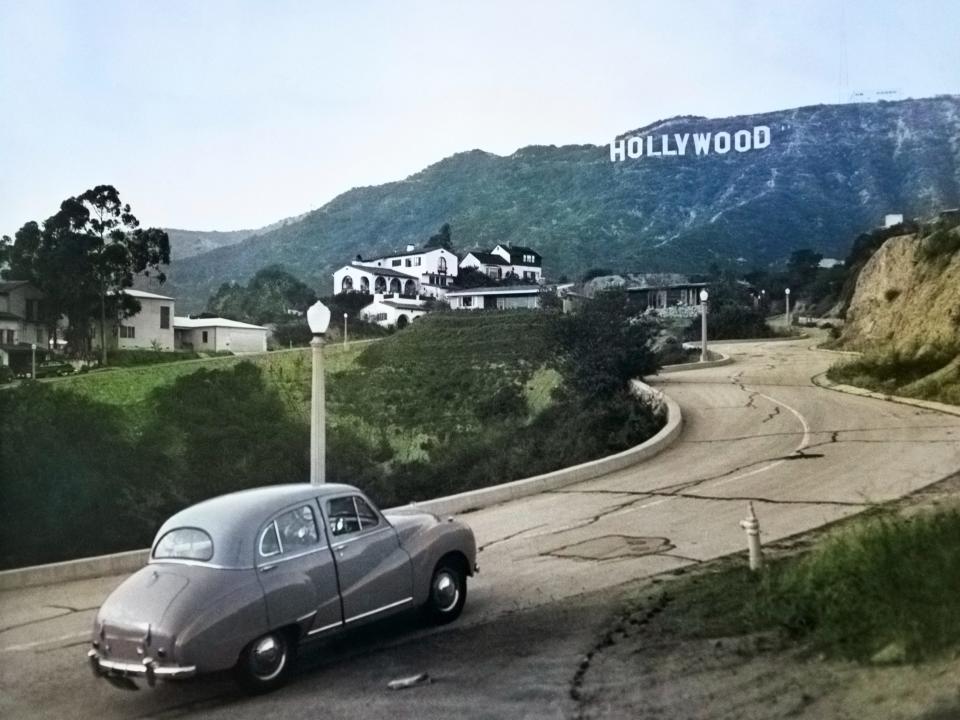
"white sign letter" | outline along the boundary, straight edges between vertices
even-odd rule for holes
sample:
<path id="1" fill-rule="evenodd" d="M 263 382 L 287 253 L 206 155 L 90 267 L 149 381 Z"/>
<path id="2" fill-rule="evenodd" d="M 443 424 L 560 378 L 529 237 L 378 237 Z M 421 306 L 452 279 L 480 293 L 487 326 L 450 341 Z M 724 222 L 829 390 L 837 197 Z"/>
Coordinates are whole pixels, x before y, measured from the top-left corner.
<path id="1" fill-rule="evenodd" d="M 740 130 L 735 133 L 734 138 L 734 147 L 737 152 L 744 152 L 751 149 L 751 135 L 750 131 L 744 130 Z"/>
<path id="2" fill-rule="evenodd" d="M 677 155 L 677 150 L 669 150 L 668 147 L 669 136 L 665 134 L 662 137 L 662 154 L 665 156 L 673 156 Z"/>
<path id="3" fill-rule="evenodd" d="M 703 155 L 709 153 L 709 149 L 711 137 L 710 133 L 703 134 L 701 133 L 695 133 L 693 136 L 696 155 Z"/>
<path id="4" fill-rule="evenodd" d="M 730 149 L 730 142 L 731 140 L 729 132 L 724 131 L 717 133 L 714 137 L 714 151 L 719 154 L 726 154 Z"/>
<path id="5" fill-rule="evenodd" d="M 658 157 L 662 154 L 658 151 L 653 151 L 653 136 L 646 136 L 647 146 L 647 153 L 646 153 L 648 157 Z"/>
<path id="6" fill-rule="evenodd" d="M 610 146 L 610 159 L 612 163 L 618 160 L 624 160 L 626 156 L 626 141 L 622 139 L 620 140 L 611 141 Z"/>
<path id="7" fill-rule="evenodd" d="M 753 145 L 755 149 L 762 149 L 768 147 L 770 144 L 770 130 L 768 126 L 757 126 L 753 128 Z"/>
<path id="8" fill-rule="evenodd" d="M 643 141 L 641 137 L 632 137 L 628 140 L 627 147 L 627 153 L 630 158 L 640 158 L 643 153 Z"/>
<path id="9" fill-rule="evenodd" d="M 674 138 L 677 145 L 678 150 L 678 154 L 682 156 L 685 155 L 685 149 L 689 139 L 689 134 L 684 134 L 682 135 L 678 134 L 674 134 Z"/>

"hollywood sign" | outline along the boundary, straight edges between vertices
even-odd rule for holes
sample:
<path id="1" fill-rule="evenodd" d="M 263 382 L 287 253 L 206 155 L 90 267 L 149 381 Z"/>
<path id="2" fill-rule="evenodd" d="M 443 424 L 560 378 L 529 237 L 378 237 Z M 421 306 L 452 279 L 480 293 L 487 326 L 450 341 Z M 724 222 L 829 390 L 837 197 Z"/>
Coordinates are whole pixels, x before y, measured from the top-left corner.
<path id="1" fill-rule="evenodd" d="M 640 136 L 636 136 L 610 141 L 610 161 L 615 162 L 629 158 L 683 156 L 689 153 L 694 155 L 725 154 L 732 150 L 740 153 L 767 148 L 770 144 L 771 136 L 769 127 L 761 125 L 733 132 L 724 131 L 713 133 L 680 133 Z"/>

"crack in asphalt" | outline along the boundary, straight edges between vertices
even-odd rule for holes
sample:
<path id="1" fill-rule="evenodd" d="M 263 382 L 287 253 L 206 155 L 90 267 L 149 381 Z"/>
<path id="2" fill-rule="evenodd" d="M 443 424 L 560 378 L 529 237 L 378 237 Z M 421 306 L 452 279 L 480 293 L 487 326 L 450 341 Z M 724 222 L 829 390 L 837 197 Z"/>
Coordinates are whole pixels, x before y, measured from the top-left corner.
<path id="1" fill-rule="evenodd" d="M 99 606 L 80 608 L 58 605 L 45 605 L 45 607 L 66 611 L 46 617 L 30 620 L 20 623 L 0 627 L 0 633 L 4 633 L 16 629 L 57 619 L 66 617 L 72 614 L 98 609 Z"/>
<path id="2" fill-rule="evenodd" d="M 861 428 L 810 430 L 811 435 L 829 434 L 836 435 L 843 433 L 876 432 L 881 432 L 901 430 L 934 429 L 947 430 L 946 434 L 952 434 L 955 430 L 960 430 L 960 425 L 940 424 L 938 425 L 899 426 Z M 778 431 L 745 436 L 739 436 L 705 439 L 680 439 L 677 444 L 706 444 L 724 442 L 734 442 L 764 438 L 796 435 L 796 431 Z M 876 440 L 875 442 L 924 442 L 924 440 Z M 840 442 L 854 442 L 857 440 L 851 439 Z M 727 409 L 739 408 L 743 406 L 731 406 Z M 953 443 L 957 440 L 948 440 Z"/>
<path id="3" fill-rule="evenodd" d="M 478 552 L 497 544 L 502 543 L 531 531 L 547 526 L 547 523 L 543 523 L 508 535 L 491 541 L 482 545 L 477 548 Z"/>
<path id="4" fill-rule="evenodd" d="M 555 494 L 614 494 L 635 496 L 639 499 L 647 499 L 657 497 L 672 497 L 699 500 L 746 502 L 750 501 L 778 505 L 846 506 L 860 508 L 873 506 L 879 504 L 867 501 L 860 502 L 825 500 L 776 499 L 759 496 L 721 496 L 698 494 L 682 492 L 667 492 L 655 490 L 645 491 L 608 490 L 598 489 L 596 490 L 556 490 L 547 492 Z"/>

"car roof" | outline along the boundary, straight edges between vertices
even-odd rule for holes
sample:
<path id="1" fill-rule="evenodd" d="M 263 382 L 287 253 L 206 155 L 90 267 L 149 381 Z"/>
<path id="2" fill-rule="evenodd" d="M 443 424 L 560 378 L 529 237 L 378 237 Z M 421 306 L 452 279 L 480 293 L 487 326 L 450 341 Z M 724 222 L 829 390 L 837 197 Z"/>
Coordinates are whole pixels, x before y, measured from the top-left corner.
<path id="1" fill-rule="evenodd" d="M 256 532 L 270 516 L 286 507 L 305 501 L 346 493 L 361 493 L 358 489 L 350 485 L 330 483 L 315 485 L 307 483 L 298 483 L 260 487 L 222 495 L 201 502 L 184 509 L 170 517 L 159 529 L 153 545 L 170 530 L 184 527 L 199 528 L 210 534 L 214 544 L 214 554 L 209 563 L 228 568 L 244 568 L 253 566 L 253 545 Z"/>

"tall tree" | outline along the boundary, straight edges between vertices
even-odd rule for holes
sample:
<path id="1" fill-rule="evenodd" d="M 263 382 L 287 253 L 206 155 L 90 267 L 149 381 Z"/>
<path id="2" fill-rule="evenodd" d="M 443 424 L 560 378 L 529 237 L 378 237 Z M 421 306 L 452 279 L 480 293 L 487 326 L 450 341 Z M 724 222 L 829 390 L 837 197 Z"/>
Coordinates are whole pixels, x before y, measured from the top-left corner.
<path id="1" fill-rule="evenodd" d="M 17 234 L 14 243 L 8 237 L 0 241 L 0 263 L 6 276 L 30 280 L 45 293 L 48 314 L 55 318 L 63 314 L 69 319 L 71 346 L 86 345 L 91 317 L 98 314 L 102 362 L 106 362 L 108 319 L 115 320 L 139 312 L 139 303 L 121 291 L 132 286 L 136 275 L 154 276 L 162 283 L 166 278 L 160 267 L 169 263 L 169 240 L 165 232 L 156 228 L 142 229 L 128 204 L 123 204 L 116 189 L 109 185 L 101 185 L 63 201 L 58 212 L 45 221 L 41 230 L 35 221 L 26 223 Z"/>
<path id="2" fill-rule="evenodd" d="M 451 229 L 449 223 L 444 223 L 436 234 L 432 235 L 425 244 L 425 248 L 429 249 L 438 248 L 442 248 L 448 250 L 452 250 L 452 242 Z"/>

